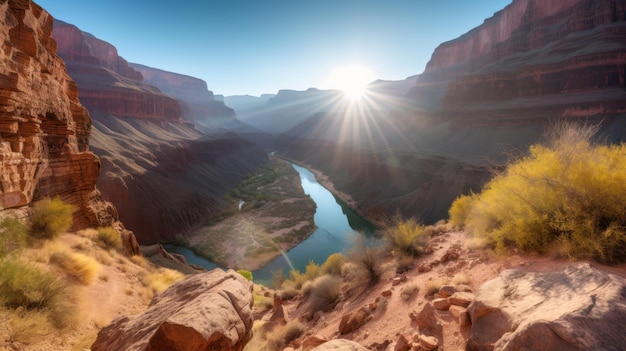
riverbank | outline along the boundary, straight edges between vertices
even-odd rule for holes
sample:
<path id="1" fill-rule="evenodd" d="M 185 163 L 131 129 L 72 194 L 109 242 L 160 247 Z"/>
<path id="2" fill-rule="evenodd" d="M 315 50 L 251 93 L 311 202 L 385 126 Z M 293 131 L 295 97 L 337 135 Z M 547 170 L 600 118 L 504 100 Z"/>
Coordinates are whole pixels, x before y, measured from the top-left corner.
<path id="1" fill-rule="evenodd" d="M 195 230 L 185 237 L 185 246 L 223 267 L 239 269 L 255 270 L 260 268 L 309 237 L 316 229 L 313 218 L 316 208 L 315 202 L 303 191 L 299 174 L 287 161 L 273 156 L 269 164 L 258 173 L 250 176 L 247 180 L 230 191 L 228 198 L 231 204 L 218 218 Z"/>

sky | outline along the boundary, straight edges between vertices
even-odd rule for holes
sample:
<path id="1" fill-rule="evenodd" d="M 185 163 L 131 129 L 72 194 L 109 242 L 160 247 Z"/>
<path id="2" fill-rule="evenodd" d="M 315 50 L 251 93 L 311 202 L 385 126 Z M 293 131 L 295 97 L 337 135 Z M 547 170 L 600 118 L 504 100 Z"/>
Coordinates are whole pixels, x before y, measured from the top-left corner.
<path id="1" fill-rule="evenodd" d="M 275 93 L 280 89 L 305 90 L 312 87 L 323 89 L 339 88 L 342 80 L 359 78 L 371 81 L 376 79 L 399 80 L 422 73 L 435 48 L 441 43 L 455 38 L 475 27 L 509 4 L 510 0 L 219 0 L 34 0 L 56 18 L 72 24 L 115 46 L 121 56 L 128 61 L 203 79 L 215 94 L 232 95 Z"/>

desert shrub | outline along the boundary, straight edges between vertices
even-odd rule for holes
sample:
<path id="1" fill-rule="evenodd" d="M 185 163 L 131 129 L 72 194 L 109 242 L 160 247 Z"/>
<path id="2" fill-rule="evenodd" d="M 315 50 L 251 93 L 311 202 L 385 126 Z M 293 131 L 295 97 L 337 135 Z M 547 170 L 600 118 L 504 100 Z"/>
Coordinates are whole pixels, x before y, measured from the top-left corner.
<path id="1" fill-rule="evenodd" d="M 277 326 L 266 334 L 266 343 L 264 349 L 269 350 L 281 350 L 292 341 L 299 337 L 304 332 L 305 328 L 305 324 L 304 324 L 298 320 L 292 320 L 286 324 Z"/>
<path id="2" fill-rule="evenodd" d="M 551 131 L 548 142 L 531 146 L 528 156 L 510 162 L 503 172 L 495 176 L 469 204 L 467 215 L 463 222 L 466 228 L 477 236 L 489 239 L 493 246 L 502 251 L 509 247 L 516 247 L 524 251 L 547 252 L 556 242 L 569 251 L 566 255 L 577 257 L 592 257 L 603 262 L 617 262 L 626 260 L 626 166 L 626 145 L 593 145 L 590 140 L 596 128 L 587 126 L 564 125 Z"/>
<path id="3" fill-rule="evenodd" d="M 333 308 L 341 296 L 341 278 L 333 275 L 323 275 L 315 280 L 312 285 L 309 300 L 310 302 L 309 309 L 313 314 L 317 311 L 324 311 Z"/>
<path id="4" fill-rule="evenodd" d="M 400 295 L 403 300 L 408 301 L 412 299 L 416 296 L 419 291 L 419 286 L 415 283 L 410 283 L 405 286 L 401 291 Z"/>
<path id="5" fill-rule="evenodd" d="M 261 294 L 253 293 L 253 300 L 254 306 L 262 308 L 266 310 L 272 309 L 273 305 L 273 300 L 269 297 L 265 297 L 265 296 Z"/>
<path id="6" fill-rule="evenodd" d="M 97 229 L 97 233 L 94 240 L 97 244 L 103 248 L 107 249 L 111 249 L 120 250 L 122 247 L 122 240 L 120 234 L 111 227 L 103 227 Z"/>
<path id="7" fill-rule="evenodd" d="M 253 275 L 251 271 L 247 270 L 244 270 L 240 269 L 242 270 L 237 270 L 236 272 L 241 275 L 245 278 L 250 281 L 253 281 Z"/>
<path id="8" fill-rule="evenodd" d="M 16 259 L 5 259 L 0 262 L 0 303 L 6 307 L 11 308 L 15 308 L 22 307 L 29 310 L 38 309 L 44 309 L 49 307 L 54 303 L 56 298 L 62 293 L 65 287 L 55 276 L 42 270 L 34 265 L 22 262 Z"/>
<path id="9" fill-rule="evenodd" d="M 394 251 L 403 253 L 410 256 L 416 257 L 421 254 L 426 244 L 428 237 L 424 233 L 424 226 L 420 224 L 414 218 L 404 219 L 399 216 L 395 216 L 383 227 L 382 232 L 383 236 L 391 246 Z"/>
<path id="10" fill-rule="evenodd" d="M 452 279 L 451 284 L 456 285 L 469 285 L 471 282 L 470 278 L 464 273 L 457 273 Z"/>
<path id="11" fill-rule="evenodd" d="M 100 269 L 100 265 L 96 260 L 89 256 L 79 253 L 63 250 L 61 251 L 57 251 L 51 254 L 50 258 L 50 262 L 59 266 L 68 274 L 74 277 L 84 284 L 87 285 L 91 284 L 97 276 Z"/>
<path id="12" fill-rule="evenodd" d="M 31 228 L 30 232 L 33 237 L 48 239 L 53 238 L 68 230 L 72 224 L 72 214 L 74 207 L 65 203 L 60 198 L 56 197 L 54 198 L 45 198 L 39 201 L 34 204 Z"/>
<path id="13" fill-rule="evenodd" d="M 311 259 L 307 265 L 306 264 L 304 276 L 305 275 L 305 280 L 311 280 L 315 279 L 323 274 L 323 272 L 320 266 L 313 261 Z"/>
<path id="14" fill-rule="evenodd" d="M 446 278 L 437 277 L 431 279 L 426 282 L 424 289 L 424 295 L 427 297 L 439 292 L 440 288 L 448 282 Z"/>
<path id="15" fill-rule="evenodd" d="M 396 267 L 396 273 L 401 274 L 410 270 L 413 266 L 415 261 L 414 257 L 403 252 L 399 252 L 395 255 Z"/>
<path id="16" fill-rule="evenodd" d="M 340 253 L 334 253 L 330 255 L 322 265 L 321 269 L 324 274 L 341 275 L 341 269 L 346 260 L 344 255 Z"/>
<path id="17" fill-rule="evenodd" d="M 452 204 L 448 212 L 449 216 L 449 221 L 451 225 L 455 228 L 459 229 L 464 227 L 467 218 L 468 218 L 472 203 L 476 197 L 473 193 L 469 195 L 462 195 L 455 199 Z"/>
<path id="18" fill-rule="evenodd" d="M 18 249 L 22 247 L 26 244 L 28 235 L 28 230 L 26 226 L 16 219 L 12 218 L 5 218 L 0 221 L 0 259 L 10 252 Z"/>
<path id="19" fill-rule="evenodd" d="M 308 281 L 315 279 L 323 274 L 322 268 L 313 261 L 311 259 L 305 268 L 305 272 L 303 273 L 296 269 L 290 270 L 289 274 L 290 278 L 282 283 L 282 287 L 289 287 L 300 290 L 304 284 Z"/>
<path id="20" fill-rule="evenodd" d="M 363 235 L 357 235 L 352 238 L 352 244 L 348 254 L 348 261 L 354 265 L 358 270 L 360 274 L 352 275 L 357 277 L 359 285 L 366 286 L 372 286 L 379 282 L 382 273 L 382 269 L 380 264 L 383 253 L 382 248 L 370 246 Z"/>

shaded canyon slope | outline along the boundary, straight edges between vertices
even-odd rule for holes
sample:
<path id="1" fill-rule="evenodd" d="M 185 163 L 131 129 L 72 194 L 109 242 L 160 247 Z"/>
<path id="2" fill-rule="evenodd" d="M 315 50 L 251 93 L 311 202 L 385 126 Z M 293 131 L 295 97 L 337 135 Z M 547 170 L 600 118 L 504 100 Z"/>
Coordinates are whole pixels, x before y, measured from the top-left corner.
<path id="1" fill-rule="evenodd" d="M 199 130 L 191 123 L 197 115 L 186 115 L 190 110 L 190 105 L 182 105 L 180 101 L 144 81 L 141 73 L 131 67 L 123 58 L 119 57 L 114 46 L 81 31 L 76 27 L 56 20 L 53 37 L 59 42 L 59 55 L 65 60 L 69 74 L 77 81 L 80 99 L 91 113 L 94 121 L 91 143 L 92 149 L 102 160 L 102 174 L 97 181 L 104 197 L 118 206 L 120 216 L 128 228 L 133 229 L 140 244 L 147 244 L 173 240 L 177 233 L 183 233 L 191 227 L 206 220 L 207 216 L 219 211 L 219 206 L 228 190 L 268 160 L 260 147 L 225 129 Z M 210 96 L 205 84 L 194 81 L 196 85 L 187 89 L 188 96 L 197 96 L 199 100 Z M 177 91 L 176 83 L 167 91 Z"/>
<path id="2" fill-rule="evenodd" d="M 0 210 L 24 208 L 32 202 L 45 197 L 59 196 L 64 201 L 74 206 L 74 229 L 96 226 L 112 225 L 117 219 L 116 209 L 109 203 L 104 202 L 95 186 L 100 170 L 100 163 L 96 155 L 89 151 L 88 142 L 92 122 L 88 112 L 79 101 L 77 87 L 66 71 L 64 63 L 57 55 L 57 46 L 52 37 L 53 17 L 33 2 L 8 0 L 0 3 L 0 40 L 4 44 L 0 57 L 0 156 Z"/>
<path id="3" fill-rule="evenodd" d="M 405 96 L 407 102 L 393 110 L 381 96 L 357 110 L 308 114 L 308 119 L 281 136 L 280 149 L 289 157 L 309 164 L 327 174 L 339 190 L 352 196 L 360 212 L 374 217 L 399 211 L 406 215 L 416 215 L 428 223 L 447 217 L 447 208 L 456 196 L 471 189 L 476 191 L 490 176 L 490 169 L 506 160 L 507 154 L 518 153 L 540 139 L 546 126 L 561 120 L 571 120 L 602 124 L 602 137 L 612 142 L 622 142 L 626 134 L 626 40 L 626 1 L 605 1 L 579 0 L 557 1 L 516 0 L 481 25 L 458 38 L 442 44 L 436 49 L 423 74 L 416 77 L 415 84 Z"/>

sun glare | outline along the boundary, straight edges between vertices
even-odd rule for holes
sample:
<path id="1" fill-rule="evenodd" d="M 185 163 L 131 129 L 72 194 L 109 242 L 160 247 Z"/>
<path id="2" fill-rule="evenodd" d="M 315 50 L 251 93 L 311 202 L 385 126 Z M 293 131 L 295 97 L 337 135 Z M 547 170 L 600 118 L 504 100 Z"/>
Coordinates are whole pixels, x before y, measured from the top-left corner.
<path id="1" fill-rule="evenodd" d="M 376 78 L 373 71 L 360 65 L 354 64 L 342 66 L 335 69 L 329 74 L 324 85 L 331 89 L 335 89 L 343 91 L 349 100 L 356 100 L 362 98 L 366 92 L 368 83 L 372 82 Z"/>

